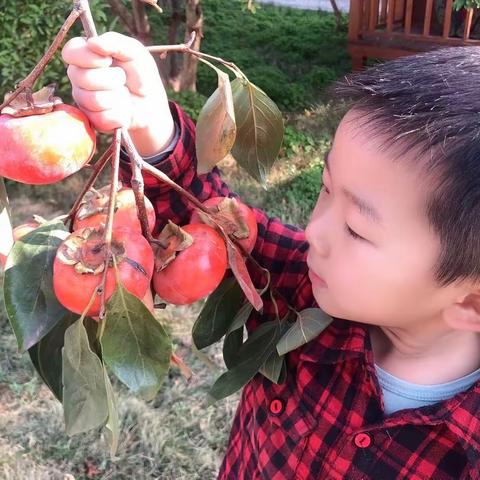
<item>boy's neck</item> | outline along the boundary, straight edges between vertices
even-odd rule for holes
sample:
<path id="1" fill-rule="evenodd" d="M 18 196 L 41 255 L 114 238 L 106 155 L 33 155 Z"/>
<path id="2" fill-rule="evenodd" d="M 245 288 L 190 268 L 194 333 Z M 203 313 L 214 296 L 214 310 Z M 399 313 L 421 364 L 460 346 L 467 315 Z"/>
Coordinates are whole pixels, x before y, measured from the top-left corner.
<path id="1" fill-rule="evenodd" d="M 458 379 L 480 368 L 480 334 L 473 332 L 460 330 L 426 331 L 412 333 L 404 329 L 370 326 L 370 335 L 375 363 L 390 374 L 408 382 L 426 385 L 444 383 Z"/>

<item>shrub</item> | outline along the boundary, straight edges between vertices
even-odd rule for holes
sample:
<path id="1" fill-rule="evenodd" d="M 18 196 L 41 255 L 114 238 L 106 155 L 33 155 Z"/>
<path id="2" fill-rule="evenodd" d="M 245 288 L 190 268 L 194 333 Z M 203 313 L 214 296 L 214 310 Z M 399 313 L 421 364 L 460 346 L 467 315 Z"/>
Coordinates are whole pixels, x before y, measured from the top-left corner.
<path id="1" fill-rule="evenodd" d="M 2 35 L 0 45 L 0 100 L 3 100 L 3 95 L 9 91 L 33 69 L 47 49 L 72 7 L 73 2 L 66 0 L 37 0 L 33 2 L 20 2 L 16 0 L 5 0 L 0 11 L 0 31 Z M 57 93 L 66 100 L 71 99 L 70 88 L 65 67 L 58 51 L 57 54 L 41 76 L 34 88 L 54 82 L 58 85 Z M 99 33 L 114 27 L 115 23 L 108 16 L 107 3 L 103 0 L 91 0 L 90 3 Z M 73 27 L 69 34 L 71 36 L 82 34 L 81 25 L 79 20 Z"/>

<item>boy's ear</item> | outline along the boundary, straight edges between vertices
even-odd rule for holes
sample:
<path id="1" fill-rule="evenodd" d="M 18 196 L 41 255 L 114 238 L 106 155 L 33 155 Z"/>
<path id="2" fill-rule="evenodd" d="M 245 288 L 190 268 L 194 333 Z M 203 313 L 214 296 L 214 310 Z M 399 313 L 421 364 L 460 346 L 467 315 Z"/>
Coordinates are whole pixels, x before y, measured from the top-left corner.
<path id="1" fill-rule="evenodd" d="M 465 330 L 480 332 L 480 290 L 468 294 L 460 301 L 452 304 L 443 311 L 443 316 L 446 323 L 454 329 Z"/>

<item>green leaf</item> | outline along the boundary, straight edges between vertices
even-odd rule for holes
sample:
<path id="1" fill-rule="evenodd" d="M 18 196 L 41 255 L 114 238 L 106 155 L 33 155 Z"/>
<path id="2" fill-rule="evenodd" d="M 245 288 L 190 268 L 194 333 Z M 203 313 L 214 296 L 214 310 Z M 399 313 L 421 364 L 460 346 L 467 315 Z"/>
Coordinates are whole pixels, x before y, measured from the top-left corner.
<path id="1" fill-rule="evenodd" d="M 224 336 L 233 320 L 244 298 L 242 290 L 234 277 L 229 277 L 224 279 L 214 292 L 208 298 L 202 310 L 196 320 L 192 329 L 192 335 L 193 341 L 197 349 L 202 349 L 214 343 L 219 340 Z"/>
<path id="2" fill-rule="evenodd" d="M 238 354 L 238 361 L 235 367 L 220 376 L 210 390 L 209 394 L 215 401 L 226 397 L 234 393 L 251 380 L 275 350 L 276 344 L 288 327 L 285 321 L 274 320 L 270 322 L 265 322 L 258 327 L 242 346 Z"/>
<path id="3" fill-rule="evenodd" d="M 5 304 L 8 317 L 16 337 L 20 352 L 24 352 L 37 343 L 52 329 L 57 322 L 67 314 L 67 310 L 56 299 L 53 289 L 53 263 L 58 246 L 69 235 L 62 222 L 53 221 L 44 224 L 15 242 L 6 264 L 4 290 Z"/>
<path id="4" fill-rule="evenodd" d="M 161 325 L 141 301 L 118 284 L 116 290 L 108 302 L 106 309 L 105 328 L 100 341 L 102 346 L 103 360 L 117 377 L 121 381 L 134 392 L 146 400 L 150 400 L 155 397 L 169 368 L 172 349 L 171 341 Z"/>
<path id="5" fill-rule="evenodd" d="M 259 88 L 245 79 L 237 78 L 232 83 L 232 88 L 235 116 L 237 124 L 237 136 L 232 150 L 232 154 L 238 163 L 255 179 L 265 186 L 266 178 L 278 155 L 282 144 L 284 129 L 282 114 L 274 102 Z"/>
<path id="6" fill-rule="evenodd" d="M 280 356 L 276 350 L 274 350 L 271 355 L 260 369 L 259 372 L 273 382 L 278 384 L 284 382 L 286 377 L 286 367 L 285 356 Z"/>
<path id="7" fill-rule="evenodd" d="M 105 434 L 107 438 L 107 441 L 110 447 L 110 455 L 112 460 L 114 459 L 118 448 L 118 446 L 120 431 L 118 415 L 117 404 L 113 389 L 105 367 L 103 369 L 107 396 L 108 416 L 108 420 L 105 426 L 106 429 Z"/>
<path id="8" fill-rule="evenodd" d="M 311 340 L 317 336 L 332 322 L 332 318 L 320 309 L 318 308 L 308 308 L 299 313 L 299 317 L 296 321 L 285 334 L 278 343 L 277 348 L 279 355 L 283 355 L 297 348 Z"/>
<path id="9" fill-rule="evenodd" d="M 237 364 L 238 360 L 238 354 L 243 343 L 243 326 L 228 333 L 225 337 L 223 345 L 223 357 L 226 367 L 230 370 Z"/>
<path id="10" fill-rule="evenodd" d="M 62 402 L 62 349 L 64 345 L 64 338 L 66 330 L 80 317 L 72 313 L 68 313 L 36 344 L 28 349 L 30 357 L 35 368 L 45 383 L 59 401 Z"/>
<path id="11" fill-rule="evenodd" d="M 250 303 L 244 303 L 240 309 L 237 312 L 231 324 L 228 329 L 228 333 L 229 333 L 244 326 L 253 310 L 253 305 Z"/>
<path id="12" fill-rule="evenodd" d="M 71 436 L 104 425 L 108 417 L 108 401 L 102 362 L 90 347 L 87 332 L 83 324 L 83 318 L 79 319 L 65 331 L 65 343 L 62 350 L 63 364 L 63 373 L 62 377 L 63 387 L 63 399 L 66 433 Z"/>
<path id="13" fill-rule="evenodd" d="M 218 87 L 204 105 L 199 115 L 196 126 L 196 137 L 197 173 L 203 174 L 208 172 L 230 152 L 234 144 L 236 135 L 236 127 L 231 85 L 228 74 L 215 67 L 208 62 L 217 72 L 218 78 Z"/>
<path id="14" fill-rule="evenodd" d="M 232 369 L 236 364 L 238 360 L 238 353 L 243 343 L 243 328 L 253 310 L 253 306 L 248 302 L 243 304 L 234 317 L 233 321 L 229 327 L 224 340 L 223 349 L 223 356 L 225 364 L 228 369 Z"/>

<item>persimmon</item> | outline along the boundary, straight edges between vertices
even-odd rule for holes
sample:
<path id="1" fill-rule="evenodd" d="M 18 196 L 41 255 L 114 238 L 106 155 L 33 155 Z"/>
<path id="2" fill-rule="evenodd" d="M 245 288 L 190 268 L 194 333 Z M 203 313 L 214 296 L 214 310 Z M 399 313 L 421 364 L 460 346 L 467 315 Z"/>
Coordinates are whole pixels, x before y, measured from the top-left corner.
<path id="1" fill-rule="evenodd" d="M 73 229 L 76 230 L 87 227 L 95 227 L 102 223 L 106 224 L 107 219 L 110 187 L 106 185 L 97 191 L 90 190 L 86 193 L 74 220 Z M 116 194 L 115 211 L 113 221 L 113 228 L 126 227 L 141 233 L 141 225 L 137 215 L 137 211 L 133 189 L 122 187 Z M 148 222 L 150 233 L 154 230 L 156 217 L 154 207 L 148 198 L 144 196 Z"/>
<path id="2" fill-rule="evenodd" d="M 53 266 L 53 285 L 55 294 L 59 302 L 69 310 L 80 314 L 85 311 L 97 287 L 102 279 L 104 269 L 108 268 L 106 275 L 105 299 L 108 300 L 115 290 L 117 282 L 112 261 L 106 266 L 106 249 L 104 241 L 103 227 L 93 228 L 87 227 L 74 232 L 62 242 L 57 251 Z M 143 299 L 149 287 L 153 273 L 154 259 L 152 248 L 146 239 L 140 234 L 129 229 L 119 229 L 113 230 L 111 250 L 117 264 L 118 274 L 123 287 L 138 298 Z M 97 295 L 86 315 L 96 316 L 100 313 L 101 303 L 101 296 Z"/>
<path id="3" fill-rule="evenodd" d="M 158 296 L 165 302 L 177 305 L 184 305 L 193 303 L 198 300 L 205 297 L 215 290 L 222 280 L 227 268 L 227 253 L 224 239 L 215 229 L 207 225 L 199 223 L 200 224 L 189 224 L 180 228 L 193 238 L 191 245 L 177 253 L 174 259 L 165 267 L 160 270 L 155 269 L 153 276 L 153 286 Z"/>
<path id="4" fill-rule="evenodd" d="M 49 112 L 17 117 L 5 113 L 0 115 L 0 176 L 8 178 L 25 184 L 49 184 L 57 182 L 78 171 L 90 160 L 95 151 L 96 140 L 95 133 L 84 113 L 77 108 L 63 103 L 54 106 L 53 110 Z"/>

